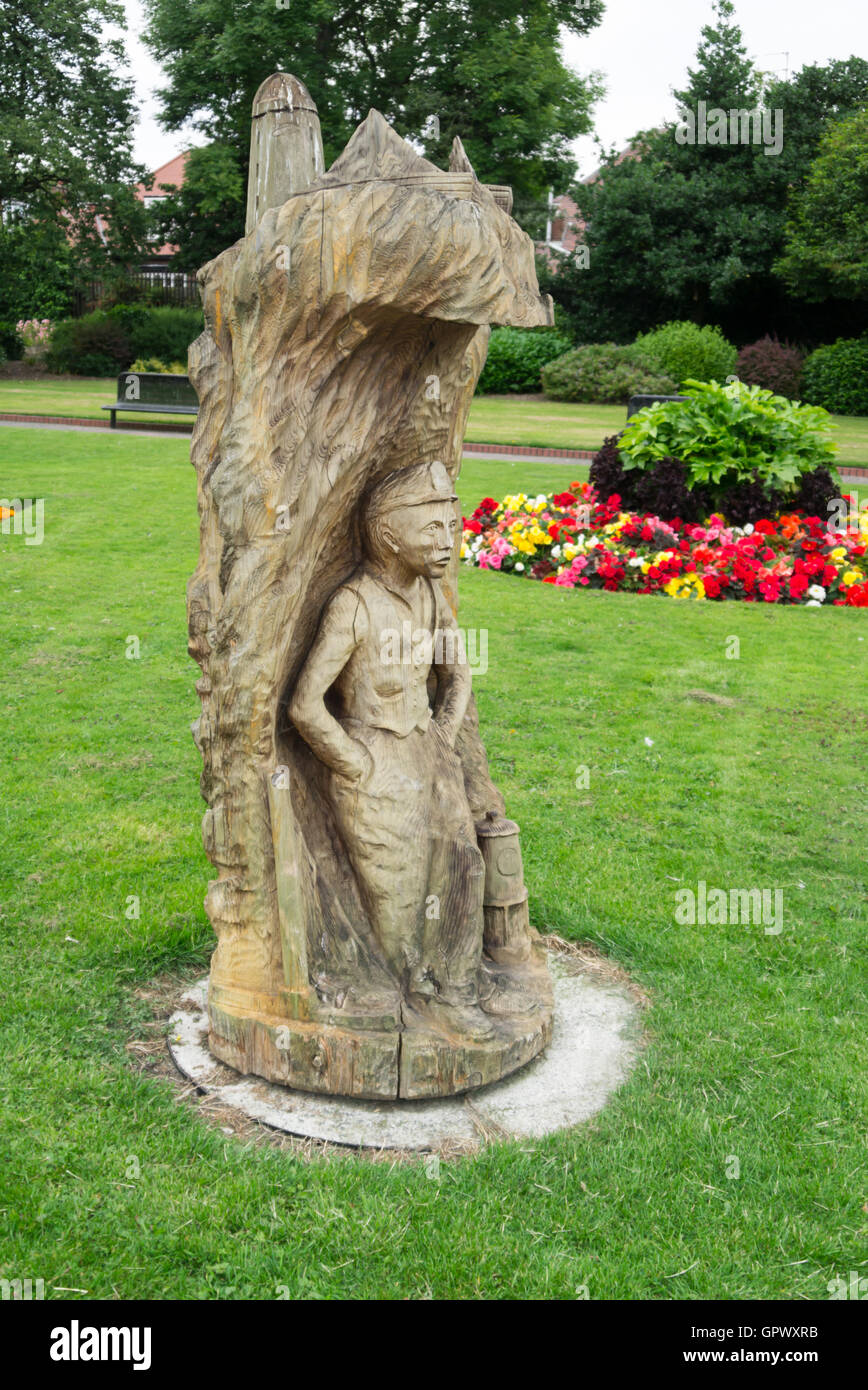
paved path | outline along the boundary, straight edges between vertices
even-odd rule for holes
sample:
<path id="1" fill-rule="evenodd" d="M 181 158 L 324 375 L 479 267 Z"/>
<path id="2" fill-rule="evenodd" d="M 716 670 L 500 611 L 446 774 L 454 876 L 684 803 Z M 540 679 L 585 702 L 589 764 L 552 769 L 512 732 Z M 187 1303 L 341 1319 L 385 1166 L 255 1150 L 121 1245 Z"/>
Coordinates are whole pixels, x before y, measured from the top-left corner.
<path id="1" fill-rule="evenodd" d="M 538 448 L 525 446 L 471 443 L 463 447 L 463 456 L 474 460 L 499 459 L 514 462 L 547 462 L 573 467 L 576 463 L 587 464 L 594 456 L 594 451 Z M 84 432 L 103 431 L 109 428 L 108 421 L 58 417 L 26 417 L 0 414 L 0 426 L 65 430 Z M 112 434 L 156 438 L 189 437 L 190 432 L 182 427 L 150 429 L 127 425 L 117 428 Z M 868 482 L 868 468 L 851 467 L 841 475 L 843 482 L 856 484 Z"/>

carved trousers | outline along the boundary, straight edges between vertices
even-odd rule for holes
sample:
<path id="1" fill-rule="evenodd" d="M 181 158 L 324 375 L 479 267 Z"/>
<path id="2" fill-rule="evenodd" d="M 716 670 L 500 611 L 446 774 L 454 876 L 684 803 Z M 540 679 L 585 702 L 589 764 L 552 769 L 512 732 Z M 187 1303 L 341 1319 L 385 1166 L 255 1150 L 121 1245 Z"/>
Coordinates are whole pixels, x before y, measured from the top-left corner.
<path id="1" fill-rule="evenodd" d="M 416 728 L 405 737 L 349 719 L 340 721 L 348 734 L 366 746 L 374 766 L 358 783 L 332 772 L 331 781 L 332 801 L 340 833 L 347 850 L 373 930 L 387 964 L 405 990 L 455 1003 L 477 1000 L 477 976 L 482 956 L 484 867 L 465 790 L 460 760 L 430 725 L 424 732 Z"/>

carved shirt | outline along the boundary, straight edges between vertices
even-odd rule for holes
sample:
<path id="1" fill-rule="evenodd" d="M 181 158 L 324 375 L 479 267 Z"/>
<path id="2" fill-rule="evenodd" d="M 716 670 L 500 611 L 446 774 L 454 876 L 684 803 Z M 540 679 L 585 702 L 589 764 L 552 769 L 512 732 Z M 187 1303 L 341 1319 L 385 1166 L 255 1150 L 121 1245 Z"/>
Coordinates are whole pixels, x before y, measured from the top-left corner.
<path id="1" fill-rule="evenodd" d="M 415 728 L 426 730 L 432 714 L 427 683 L 432 665 L 442 665 L 445 657 L 455 660 L 458 654 L 457 625 L 438 582 L 420 576 L 409 599 L 365 566 L 336 593 L 324 613 L 321 633 L 327 640 L 350 648 L 348 659 L 333 685 L 343 716 L 405 737 Z"/>

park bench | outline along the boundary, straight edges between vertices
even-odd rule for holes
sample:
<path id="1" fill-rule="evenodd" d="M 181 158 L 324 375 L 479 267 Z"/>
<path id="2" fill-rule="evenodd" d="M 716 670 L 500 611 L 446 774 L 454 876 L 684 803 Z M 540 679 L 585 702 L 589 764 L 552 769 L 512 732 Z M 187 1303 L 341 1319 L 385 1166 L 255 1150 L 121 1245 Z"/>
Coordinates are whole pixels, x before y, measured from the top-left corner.
<path id="1" fill-rule="evenodd" d="M 129 371 L 119 375 L 117 385 L 117 400 L 101 408 L 110 411 L 111 428 L 116 428 L 116 414 L 120 411 L 183 414 L 197 415 L 199 408 L 198 399 L 188 377 L 177 374 L 151 373 Z"/>
<path id="2" fill-rule="evenodd" d="M 665 395 L 639 394 L 631 397 L 628 403 L 627 414 L 628 421 L 639 410 L 658 402 L 685 401 L 687 397 L 680 395 Z"/>

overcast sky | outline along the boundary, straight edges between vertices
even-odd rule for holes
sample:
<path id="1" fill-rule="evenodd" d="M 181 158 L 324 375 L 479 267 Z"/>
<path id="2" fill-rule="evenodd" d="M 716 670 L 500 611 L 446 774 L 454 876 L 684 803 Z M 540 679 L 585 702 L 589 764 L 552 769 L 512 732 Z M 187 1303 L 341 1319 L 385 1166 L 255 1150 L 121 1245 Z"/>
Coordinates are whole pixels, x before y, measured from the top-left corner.
<path id="1" fill-rule="evenodd" d="M 712 0 L 607 0 L 606 13 L 601 25 L 585 38 L 565 36 L 564 52 L 568 65 L 581 74 L 596 69 L 603 73 L 608 93 L 595 109 L 595 128 L 604 146 L 622 148 L 637 130 L 651 127 L 675 115 L 672 87 L 680 87 L 696 52 L 700 28 L 712 16 Z M 736 14 L 749 52 L 761 69 L 783 74 L 806 65 L 856 55 L 868 58 L 868 7 L 863 0 L 736 0 Z M 191 132 L 164 133 L 157 124 L 154 91 L 161 83 L 161 73 L 137 37 L 145 23 L 140 0 L 124 0 L 129 26 L 127 41 L 142 108 L 136 143 L 136 157 L 152 171 L 203 137 Z M 591 173 L 598 163 L 595 142 L 588 136 L 575 143 L 580 175 Z"/>

